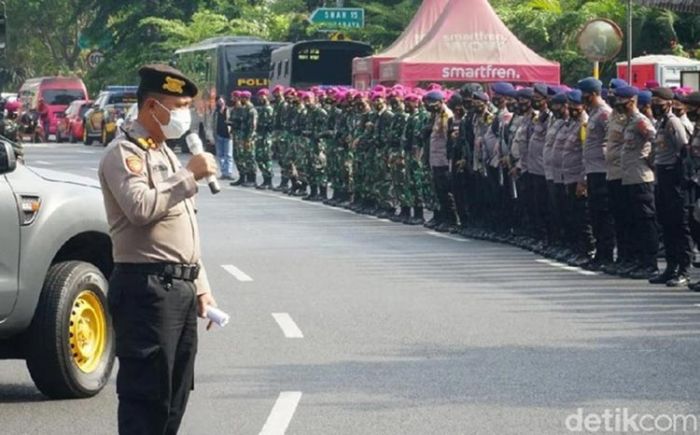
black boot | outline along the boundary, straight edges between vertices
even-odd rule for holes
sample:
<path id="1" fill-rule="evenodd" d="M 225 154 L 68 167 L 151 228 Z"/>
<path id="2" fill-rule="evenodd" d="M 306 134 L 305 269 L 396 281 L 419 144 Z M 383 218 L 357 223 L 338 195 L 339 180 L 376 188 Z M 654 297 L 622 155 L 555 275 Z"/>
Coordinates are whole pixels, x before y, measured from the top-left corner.
<path id="1" fill-rule="evenodd" d="M 391 220 L 395 222 L 406 223 L 409 218 L 410 220 L 411 216 L 411 208 L 409 207 L 402 206 L 400 210 L 400 213 L 391 218 Z"/>
<path id="2" fill-rule="evenodd" d="M 677 267 L 671 264 L 668 264 L 665 270 L 661 273 L 654 276 L 649 279 L 649 284 L 665 284 L 671 280 L 677 277 Z"/>
<path id="3" fill-rule="evenodd" d="M 424 212 L 423 207 L 414 207 L 414 211 L 412 219 L 409 215 L 409 218 L 405 221 L 404 222 L 405 224 L 414 225 L 422 225 L 425 223 L 424 216 Z"/>
<path id="4" fill-rule="evenodd" d="M 313 198 L 312 197 L 312 201 L 319 202 L 327 200 L 327 189 L 326 185 L 320 185 L 318 189 L 318 195 Z"/>
<path id="5" fill-rule="evenodd" d="M 288 189 L 289 178 L 283 176 L 279 185 L 279 186 L 273 188 L 272 190 L 280 192 L 284 192 L 285 189 Z"/>
<path id="6" fill-rule="evenodd" d="M 301 197 L 307 196 L 307 190 L 308 184 L 304 182 L 297 182 L 297 187 L 292 196 Z"/>
<path id="7" fill-rule="evenodd" d="M 246 176 L 246 180 L 243 184 L 243 187 L 255 187 L 256 185 L 256 180 L 255 182 L 256 177 L 255 174 L 249 174 Z"/>
<path id="8" fill-rule="evenodd" d="M 302 198 L 303 200 L 310 201 L 314 200 L 318 195 L 318 187 L 315 185 L 311 185 L 310 189 L 310 193 Z"/>
<path id="9" fill-rule="evenodd" d="M 242 186 L 245 181 L 245 175 L 239 173 L 239 178 L 235 181 L 230 183 L 231 186 Z"/>

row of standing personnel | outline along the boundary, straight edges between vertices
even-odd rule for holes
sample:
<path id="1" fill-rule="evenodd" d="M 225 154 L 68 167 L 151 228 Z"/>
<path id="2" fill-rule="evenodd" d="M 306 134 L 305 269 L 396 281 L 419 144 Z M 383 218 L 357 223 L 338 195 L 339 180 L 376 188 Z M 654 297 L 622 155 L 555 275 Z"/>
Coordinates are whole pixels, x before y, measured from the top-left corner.
<path id="1" fill-rule="evenodd" d="M 408 224 L 422 224 L 439 231 L 515 244 L 570 265 L 671 286 L 690 285 L 688 276 L 693 254 L 693 243 L 700 241 L 699 223 L 692 218 L 697 188 L 696 168 L 700 167 L 700 134 L 694 125 L 700 106 L 700 93 L 680 94 L 666 87 L 640 90 L 616 78 L 605 88 L 599 80 L 587 77 L 574 87 L 538 85 L 517 89 L 509 83 L 494 83 L 487 90 L 478 84 L 467 84 L 455 93 L 431 84 L 430 90 L 376 87 L 371 93 L 340 89 L 301 91 L 279 87 L 257 93 L 258 107 L 254 107 L 248 92 L 234 94 L 232 109 L 219 102 L 230 131 L 240 178 L 231 184 L 254 187 L 258 168 L 263 174 L 263 183 L 257 188 L 274 190 Z M 279 186 L 272 187 L 272 157 L 279 161 L 282 179 Z M 660 243 L 665 248 L 666 268 L 660 274 L 657 264 Z M 229 178 L 233 167 L 220 155 L 224 178 Z M 425 209 L 433 210 L 432 220 L 425 222 Z M 329 185 L 333 187 L 331 199 L 326 189 Z"/>

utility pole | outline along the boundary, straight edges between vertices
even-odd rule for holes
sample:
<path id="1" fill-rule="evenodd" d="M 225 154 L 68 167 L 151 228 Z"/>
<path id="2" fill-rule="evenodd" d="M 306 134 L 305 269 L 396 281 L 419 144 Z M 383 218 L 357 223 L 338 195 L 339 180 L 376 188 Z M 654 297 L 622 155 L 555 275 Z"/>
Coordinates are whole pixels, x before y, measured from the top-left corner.
<path id="1" fill-rule="evenodd" d="M 633 44 L 632 40 L 633 36 L 632 11 L 632 0 L 628 0 L 627 9 L 627 80 L 630 85 L 632 84 L 632 66 Z"/>

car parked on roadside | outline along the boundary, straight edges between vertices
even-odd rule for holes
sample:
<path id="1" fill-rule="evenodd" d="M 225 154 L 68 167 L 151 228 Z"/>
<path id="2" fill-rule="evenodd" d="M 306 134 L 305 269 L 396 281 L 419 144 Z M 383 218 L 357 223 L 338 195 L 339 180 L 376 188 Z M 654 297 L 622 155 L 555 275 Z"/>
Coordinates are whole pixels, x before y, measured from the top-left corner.
<path id="1" fill-rule="evenodd" d="M 114 335 L 107 306 L 108 278 L 113 267 L 111 243 L 101 194 L 97 180 L 27 166 L 18 162 L 12 144 L 0 139 L 0 297 L 0 359 L 24 359 L 34 382 L 41 392 L 51 398 L 81 398 L 96 395 L 107 383 L 114 363 L 115 351 Z"/>
<path id="2" fill-rule="evenodd" d="M 91 145 L 94 140 L 99 140 L 104 147 L 117 135 L 117 121 L 124 118 L 129 107 L 137 101 L 136 93 L 137 91 L 137 86 L 108 86 L 99 95 L 89 110 L 85 113 L 84 126 L 83 141 L 85 145 Z"/>
<path id="3" fill-rule="evenodd" d="M 64 112 L 72 102 L 79 99 L 88 100 L 87 90 L 82 80 L 76 77 L 40 77 L 26 80 L 19 89 L 18 96 L 25 111 L 38 113 L 43 130 L 43 134 L 47 139 L 49 135 L 55 135 L 59 120 L 64 116 Z"/>
<path id="4" fill-rule="evenodd" d="M 92 106 L 92 101 L 86 100 L 77 100 L 72 103 L 65 112 L 65 116 L 59 120 L 56 133 L 56 142 L 62 142 L 67 141 L 71 143 L 75 143 L 79 140 L 82 140 L 84 127 L 83 122 L 85 114 Z"/>

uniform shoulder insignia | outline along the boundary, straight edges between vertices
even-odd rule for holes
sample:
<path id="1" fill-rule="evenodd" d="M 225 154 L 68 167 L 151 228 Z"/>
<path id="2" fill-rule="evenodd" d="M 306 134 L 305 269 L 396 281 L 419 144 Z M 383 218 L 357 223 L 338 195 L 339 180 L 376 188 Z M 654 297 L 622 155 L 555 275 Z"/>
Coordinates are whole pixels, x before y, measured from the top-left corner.
<path id="1" fill-rule="evenodd" d="M 151 146 L 149 142 L 146 139 L 142 138 L 137 138 L 136 141 L 137 145 L 145 151 L 147 151 Z"/>
<path id="2" fill-rule="evenodd" d="M 135 174 L 141 174 L 143 170 L 143 161 L 140 156 L 132 155 L 125 159 L 126 166 L 129 171 Z"/>

